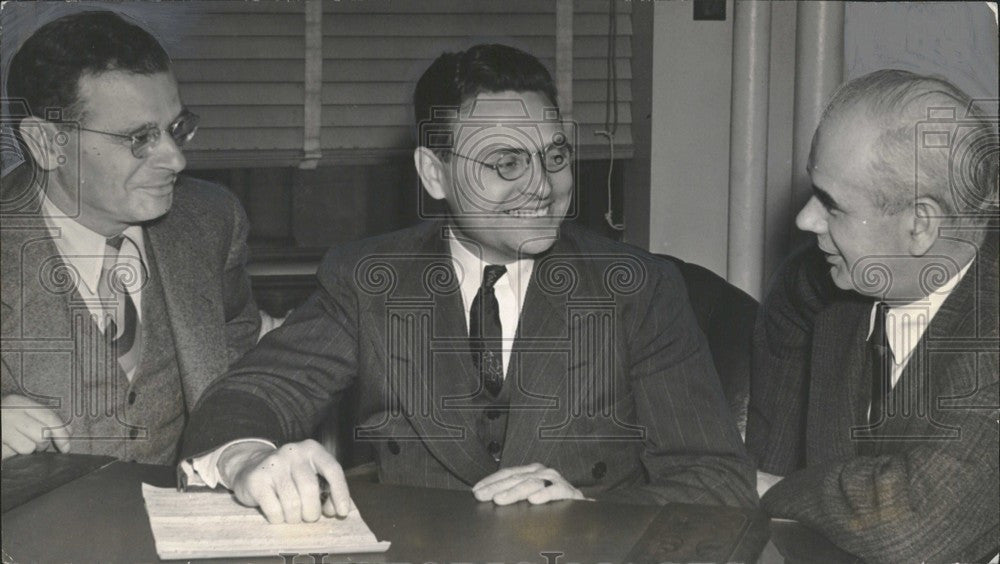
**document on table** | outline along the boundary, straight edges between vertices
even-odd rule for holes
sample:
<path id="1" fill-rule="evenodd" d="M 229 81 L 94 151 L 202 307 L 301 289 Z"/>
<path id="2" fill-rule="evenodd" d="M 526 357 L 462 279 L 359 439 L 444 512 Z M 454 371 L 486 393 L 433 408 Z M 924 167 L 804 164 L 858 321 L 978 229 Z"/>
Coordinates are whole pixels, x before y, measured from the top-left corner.
<path id="1" fill-rule="evenodd" d="M 228 557 L 272 556 L 282 554 L 330 554 L 384 552 L 391 546 L 389 542 L 379 542 L 355 508 L 344 519 L 323 517 L 315 523 L 281 524 L 270 524 L 258 509 L 241 505 L 228 493 L 208 491 L 198 492 L 180 492 L 173 488 L 160 488 L 143 483 L 142 491 L 158 555 L 162 560 Z"/>

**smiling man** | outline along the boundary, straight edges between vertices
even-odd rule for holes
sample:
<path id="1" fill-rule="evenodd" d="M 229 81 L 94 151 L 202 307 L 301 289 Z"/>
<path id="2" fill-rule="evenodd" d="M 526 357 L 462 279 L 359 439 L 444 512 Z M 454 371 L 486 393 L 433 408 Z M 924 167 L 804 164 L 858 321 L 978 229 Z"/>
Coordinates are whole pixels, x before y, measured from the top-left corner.
<path id="1" fill-rule="evenodd" d="M 353 438 L 372 445 L 381 482 L 467 490 L 480 501 L 501 504 L 595 497 L 633 503 L 754 504 L 753 475 L 677 269 L 651 255 L 562 223 L 572 205 L 574 178 L 573 130 L 559 120 L 554 86 L 547 70 L 530 54 L 502 45 L 483 45 L 439 57 L 421 77 L 413 94 L 419 137 L 413 160 L 426 194 L 447 204 L 448 214 L 406 230 L 331 249 L 317 272 L 321 289 L 204 396 L 184 438 L 186 479 L 229 486 L 242 503 L 259 507 L 271 522 L 315 521 L 322 514 L 345 514 L 351 503 L 342 469 L 333 456 L 309 438 L 329 409 L 351 385 L 358 391 Z M 321 507 L 317 474 L 329 483 L 331 495 Z"/>
<path id="2" fill-rule="evenodd" d="M 6 77 L 10 102 L 26 111 L 18 125 L 18 136 L 30 160 L 3 179 L 2 196 L 2 396 L 3 458 L 45 450 L 109 455 L 149 463 L 174 464 L 186 416 L 206 386 L 254 344 L 260 323 L 245 269 L 247 224 L 237 200 L 222 188 L 179 176 L 186 163 L 180 148 L 194 136 L 199 118 L 182 106 L 167 54 L 150 34 L 111 12 L 84 12 L 56 19 L 37 30 L 13 56 Z"/>
<path id="3" fill-rule="evenodd" d="M 756 333 L 747 443 L 758 462 L 762 505 L 774 516 L 799 520 L 867 562 L 936 561 L 984 561 L 997 551 L 1000 522 L 1000 485 L 998 431 L 998 358 L 997 123 L 980 116 L 969 97 L 945 80 L 885 69 L 848 82 L 834 96 L 814 136 L 809 164 L 814 194 L 795 219 L 798 228 L 815 234 L 817 244 L 787 261 L 765 301 Z"/>

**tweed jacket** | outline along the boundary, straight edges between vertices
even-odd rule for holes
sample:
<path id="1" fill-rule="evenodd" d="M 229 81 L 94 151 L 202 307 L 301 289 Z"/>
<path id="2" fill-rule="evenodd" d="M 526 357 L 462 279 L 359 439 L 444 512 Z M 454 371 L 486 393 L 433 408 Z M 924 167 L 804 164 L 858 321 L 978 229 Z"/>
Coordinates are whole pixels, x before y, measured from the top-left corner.
<path id="1" fill-rule="evenodd" d="M 747 442 L 761 470 L 786 477 L 763 496 L 762 505 L 774 516 L 799 520 L 865 561 L 882 562 L 921 561 L 974 561 L 985 557 L 1000 544 L 1000 474 L 998 470 L 998 259 L 997 232 L 993 229 L 970 268 L 940 308 L 913 353 L 890 397 L 891 413 L 884 424 L 869 429 L 866 423 L 871 381 L 864 354 L 873 301 L 832 287 L 824 260 L 815 247 L 792 259 L 780 274 L 762 309 L 755 335 L 755 352 Z"/>
<path id="2" fill-rule="evenodd" d="M 175 186 L 172 209 L 163 217 L 143 225 L 148 247 L 155 254 L 156 275 L 163 290 L 168 319 L 147 320 L 143 323 L 168 323 L 174 343 L 186 411 L 190 410 L 211 381 L 220 376 L 256 342 L 260 321 L 245 268 L 248 225 L 238 200 L 223 187 L 181 176 Z M 40 213 L 38 193 L 29 176 L 27 164 L 3 178 L 2 281 L 2 393 L 24 395 L 53 409 L 69 426 L 82 409 L 78 383 L 96 368 L 87 327 L 92 325 L 69 266 L 63 262 Z M 71 443 L 72 452 L 84 452 L 86 448 Z"/>
<path id="3" fill-rule="evenodd" d="M 510 407 L 500 468 L 539 462 L 553 468 L 589 495 L 637 503 L 687 502 L 741 505 L 755 504 L 751 468 L 713 367 L 706 342 L 695 322 L 680 274 L 673 265 L 641 251 L 564 224 L 553 248 L 536 259 L 520 318 L 505 386 L 510 386 Z M 182 446 L 185 456 L 202 453 L 239 437 L 261 437 L 279 444 L 309 437 L 331 405 L 349 386 L 357 386 L 358 414 L 354 439 L 372 443 L 381 481 L 422 487 L 467 488 L 498 468 L 474 429 L 481 412 L 472 400 L 484 391 L 472 363 L 459 283 L 447 247 L 445 223 L 427 222 L 415 227 L 330 250 L 318 272 L 320 289 L 206 394 L 193 415 Z"/>

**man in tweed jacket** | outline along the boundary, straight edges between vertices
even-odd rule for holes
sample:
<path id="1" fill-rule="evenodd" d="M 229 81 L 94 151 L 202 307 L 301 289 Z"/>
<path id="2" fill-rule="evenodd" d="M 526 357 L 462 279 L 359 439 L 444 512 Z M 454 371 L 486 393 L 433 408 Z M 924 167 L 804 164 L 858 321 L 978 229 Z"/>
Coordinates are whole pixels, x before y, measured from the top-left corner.
<path id="1" fill-rule="evenodd" d="M 1000 479 L 998 472 L 998 284 L 996 124 L 978 117 L 968 97 L 946 81 L 899 71 L 879 71 L 845 84 L 834 96 L 815 135 L 809 165 L 815 193 L 797 217 L 797 227 L 816 234 L 816 244 L 789 260 L 775 279 L 757 326 L 747 442 L 759 465 L 758 486 L 764 508 L 774 516 L 798 520 L 867 562 L 974 561 L 990 557 L 1000 543 Z M 992 139 L 993 152 L 979 150 Z"/>
<path id="2" fill-rule="evenodd" d="M 3 458 L 54 449 L 162 464 L 175 464 L 179 439 L 189 412 L 205 388 L 254 344 L 260 324 L 245 266 L 248 223 L 236 198 L 220 186 L 178 176 L 186 163 L 180 148 L 194 133 L 197 121 L 181 104 L 167 54 L 150 34 L 111 12 L 85 12 L 57 19 L 36 31 L 15 54 L 7 74 L 8 93 L 21 101 L 19 133 L 31 160 L 2 178 L 2 378 Z"/>

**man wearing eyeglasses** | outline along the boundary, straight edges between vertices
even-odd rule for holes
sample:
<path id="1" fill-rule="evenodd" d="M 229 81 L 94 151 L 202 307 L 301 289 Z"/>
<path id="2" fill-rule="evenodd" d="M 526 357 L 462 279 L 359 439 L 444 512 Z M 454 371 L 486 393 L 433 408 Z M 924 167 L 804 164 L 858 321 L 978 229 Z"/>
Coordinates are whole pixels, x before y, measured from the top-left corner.
<path id="1" fill-rule="evenodd" d="M 503 45 L 480 45 L 459 53 L 442 55 L 423 73 L 413 96 L 420 133 L 414 163 L 426 194 L 447 204 L 448 214 L 409 229 L 332 249 L 317 272 L 321 288 L 204 396 L 184 436 L 183 480 L 230 487 L 241 502 L 259 507 L 271 522 L 315 521 L 323 513 L 345 515 L 351 504 L 344 473 L 335 458 L 309 437 L 327 410 L 352 385 L 358 393 L 353 438 L 372 445 L 380 481 L 413 486 L 469 490 L 479 501 L 502 505 L 523 501 L 537 504 L 566 499 L 600 498 L 631 503 L 755 504 L 752 471 L 676 268 L 643 252 L 562 223 L 571 208 L 574 181 L 572 129 L 559 120 L 552 77 L 534 56 Z M 329 484 L 330 495 L 321 502 L 319 475 Z"/>
<path id="2" fill-rule="evenodd" d="M 84 12 L 57 19 L 36 31 L 12 58 L 7 75 L 7 94 L 25 114 L 17 124 L 18 137 L 31 160 L 3 178 L 2 285 L 2 394 L 3 458 L 45 450 L 112 455 L 127 460 L 166 464 L 176 462 L 177 444 L 189 412 L 207 385 L 254 344 L 260 324 L 245 268 L 247 221 L 236 199 L 220 187 L 178 176 L 187 164 L 180 148 L 194 136 L 199 118 L 182 106 L 167 54 L 150 34 L 111 12 Z"/>

